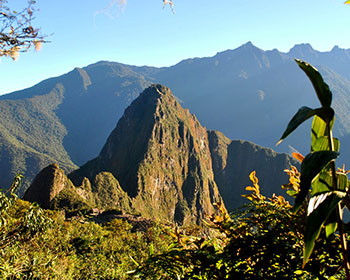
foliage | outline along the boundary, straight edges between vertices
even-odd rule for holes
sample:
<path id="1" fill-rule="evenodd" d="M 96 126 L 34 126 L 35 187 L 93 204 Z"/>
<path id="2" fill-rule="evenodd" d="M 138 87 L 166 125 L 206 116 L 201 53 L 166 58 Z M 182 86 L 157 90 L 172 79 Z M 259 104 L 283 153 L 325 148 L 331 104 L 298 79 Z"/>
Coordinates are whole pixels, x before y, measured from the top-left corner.
<path id="1" fill-rule="evenodd" d="M 44 36 L 40 34 L 39 29 L 33 27 L 32 22 L 34 19 L 35 6 L 36 1 L 30 0 L 27 1 L 28 4 L 27 7 L 20 11 L 16 11 L 11 9 L 8 5 L 8 0 L 0 0 L 0 20 L 1 24 L 0 29 L 0 56 L 10 57 L 14 60 L 18 59 L 19 52 L 24 52 L 33 46 L 34 46 L 36 50 L 39 50 L 43 41 L 44 43 Z"/>
<path id="2" fill-rule="evenodd" d="M 44 210 L 35 205 L 20 199 L 14 194 L 15 189 L 11 187 L 11 193 L 7 196 L 0 191 L 0 279 L 130 279 L 127 271 L 136 267 L 135 262 L 140 262 L 148 257 L 150 246 L 156 255 L 164 250 L 169 238 L 157 224 L 142 232 L 134 231 L 133 227 L 125 221 L 117 220 L 101 225 L 90 222 L 82 217 L 73 217 L 70 221 L 66 220 L 62 212 L 48 210 Z M 21 177 L 16 177 L 17 182 Z"/>
<path id="3" fill-rule="evenodd" d="M 221 204 L 217 204 L 219 215 L 213 215 L 209 217 L 208 225 L 216 232 L 209 238 L 190 236 L 176 228 L 172 234 L 174 241 L 165 252 L 159 255 L 153 255 L 134 272 L 134 276 L 140 279 L 326 279 L 330 276 L 336 274 L 341 264 L 337 243 L 340 239 L 335 236 L 317 243 L 315 247 L 317 254 L 312 258 L 304 269 L 301 268 L 305 219 L 303 215 L 297 215 L 291 211 L 292 206 L 281 196 L 274 195 L 268 199 L 261 194 L 258 180 L 253 172 L 250 176 L 253 186 L 246 187 L 251 193 L 245 196 L 252 202 L 229 215 Z M 284 187 L 291 191 L 299 190 L 297 169 L 293 166 L 291 170 L 286 170 L 290 175 L 290 183 Z M 306 207 L 302 207 L 302 211 L 306 212 Z"/>
<path id="4" fill-rule="evenodd" d="M 296 60 L 299 66 L 309 78 L 312 83 L 321 106 L 320 108 L 314 109 L 302 106 L 289 123 L 281 138 L 280 142 L 296 129 L 302 123 L 309 118 L 313 116 L 313 121 L 311 129 L 311 152 L 302 159 L 300 182 L 300 190 L 297 195 L 295 200 L 294 211 L 296 212 L 306 200 L 308 204 L 308 209 L 306 217 L 305 240 L 303 264 L 304 267 L 308 261 L 323 227 L 327 237 L 334 234 L 338 228 L 339 231 L 345 270 L 347 279 L 350 279 L 350 265 L 348 260 L 348 256 L 346 240 L 346 235 L 343 229 L 342 213 L 344 206 L 343 202 L 347 200 L 349 183 L 347 176 L 347 172 L 343 169 L 336 170 L 335 161 L 339 154 L 339 140 L 333 137 L 332 132 L 334 121 L 334 111 L 331 106 L 332 100 L 332 93 L 320 74 L 314 67 L 307 63 L 300 60 Z M 308 197 L 311 189 L 311 198 Z"/>

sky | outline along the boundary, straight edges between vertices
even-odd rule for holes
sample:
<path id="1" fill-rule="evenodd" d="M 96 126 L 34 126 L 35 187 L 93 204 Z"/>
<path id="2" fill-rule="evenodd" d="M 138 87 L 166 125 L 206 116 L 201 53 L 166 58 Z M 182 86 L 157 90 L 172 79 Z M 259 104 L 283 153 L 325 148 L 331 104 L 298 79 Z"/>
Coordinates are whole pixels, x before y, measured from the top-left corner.
<path id="1" fill-rule="evenodd" d="M 21 54 L 17 61 L 2 57 L 0 61 L 0 95 L 32 86 L 45 79 L 66 73 L 77 67 L 83 67 L 102 60 L 114 61 L 132 65 L 171 66 L 186 58 L 213 56 L 218 52 L 239 47 L 249 41 L 263 50 L 277 49 L 286 52 L 296 44 L 303 43 L 310 43 L 314 49 L 321 51 L 330 51 L 335 44 L 344 49 L 350 48 L 350 5 L 344 5 L 343 0 L 178 0 L 174 0 L 175 15 L 168 4 L 163 10 L 163 0 L 69 0 L 52 1 L 38 0 L 35 6 L 38 10 L 33 25 L 41 28 L 41 32 L 47 35 L 47 41 L 37 53 L 33 50 Z M 26 6 L 26 0 L 9 0 L 9 6 L 16 5 L 15 10 Z"/>

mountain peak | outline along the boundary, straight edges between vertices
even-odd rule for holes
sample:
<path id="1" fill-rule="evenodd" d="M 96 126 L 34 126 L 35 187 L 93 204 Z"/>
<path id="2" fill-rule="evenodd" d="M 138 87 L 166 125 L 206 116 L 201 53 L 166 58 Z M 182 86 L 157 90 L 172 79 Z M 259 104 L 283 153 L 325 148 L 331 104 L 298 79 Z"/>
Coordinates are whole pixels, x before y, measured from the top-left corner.
<path id="1" fill-rule="evenodd" d="M 341 48 L 337 45 L 335 45 L 331 50 L 330 52 L 333 53 L 338 52 L 336 53 L 343 52 L 345 51 L 345 49 Z"/>
<path id="2" fill-rule="evenodd" d="M 160 97 L 167 96 L 173 98 L 174 98 L 173 94 L 171 93 L 170 89 L 162 85 L 158 84 L 152 84 L 141 93 L 140 96 L 153 97 L 162 98 Z"/>
<path id="3" fill-rule="evenodd" d="M 121 186 L 133 200 L 133 207 L 148 217 L 188 224 L 195 222 L 200 224 L 205 215 L 214 211 L 212 203 L 221 200 L 213 174 L 207 131 L 189 111 L 182 108 L 168 88 L 164 86 L 154 84 L 147 88 L 129 106 L 108 139 L 99 156 L 69 175 L 75 185 L 80 185 L 83 178 L 87 176 L 90 180 L 101 172 L 110 172 L 119 181 Z"/>
<path id="4" fill-rule="evenodd" d="M 293 46 L 290 50 L 288 54 L 293 55 L 299 56 L 304 55 L 308 53 L 312 53 L 315 52 L 315 51 L 312 46 L 308 43 L 300 43 L 302 44 L 297 44 Z"/>
<path id="5" fill-rule="evenodd" d="M 251 41 L 248 41 L 248 42 L 244 44 L 237 48 L 237 49 L 241 49 L 248 50 L 258 49 L 260 50 L 259 48 L 254 45 Z"/>

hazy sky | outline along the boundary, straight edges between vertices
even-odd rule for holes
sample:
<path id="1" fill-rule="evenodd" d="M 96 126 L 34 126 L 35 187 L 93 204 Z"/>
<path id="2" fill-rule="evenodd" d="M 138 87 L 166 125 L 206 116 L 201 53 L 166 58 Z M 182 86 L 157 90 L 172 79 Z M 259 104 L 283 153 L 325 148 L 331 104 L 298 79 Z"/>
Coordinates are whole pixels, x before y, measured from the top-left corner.
<path id="1" fill-rule="evenodd" d="M 1 58 L 0 67 L 0 94 L 2 94 L 29 87 L 44 79 L 66 73 L 76 67 L 82 67 L 101 60 L 115 61 L 135 65 L 170 66 L 185 58 L 212 56 L 220 51 L 236 48 L 249 41 L 261 49 L 267 50 L 275 48 L 286 52 L 296 43 L 309 43 L 317 50 L 328 51 L 335 45 L 344 48 L 350 48 L 350 5 L 344 5 L 342 0 L 191 0 L 174 0 L 175 15 L 168 6 L 163 10 L 162 0 L 118 0 L 115 5 L 108 9 L 111 0 L 63 0 L 57 1 L 37 0 L 37 7 L 41 10 L 36 13 L 35 26 L 41 26 L 42 33 L 50 35 L 46 38 L 51 42 L 44 45 L 39 52 L 32 51 L 21 55 L 16 63 L 8 58 Z M 26 0 L 9 0 L 17 5 L 25 6 Z"/>

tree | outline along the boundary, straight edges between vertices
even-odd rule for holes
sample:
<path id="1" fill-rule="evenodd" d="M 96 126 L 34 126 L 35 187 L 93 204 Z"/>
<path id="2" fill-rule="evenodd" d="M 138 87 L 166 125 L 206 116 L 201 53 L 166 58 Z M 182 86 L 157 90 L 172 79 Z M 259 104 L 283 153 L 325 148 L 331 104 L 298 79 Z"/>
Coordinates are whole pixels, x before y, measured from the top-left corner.
<path id="1" fill-rule="evenodd" d="M 0 20 L 1 24 L 0 29 L 0 57 L 10 57 L 15 61 L 18 57 L 20 52 L 27 52 L 32 46 L 38 51 L 40 48 L 43 41 L 44 43 L 44 36 L 40 33 L 40 29 L 33 27 L 32 22 L 35 19 L 34 14 L 36 10 L 34 6 L 37 1 L 28 0 L 27 5 L 23 10 L 19 11 L 12 10 L 8 5 L 8 0 L 0 0 Z"/>

